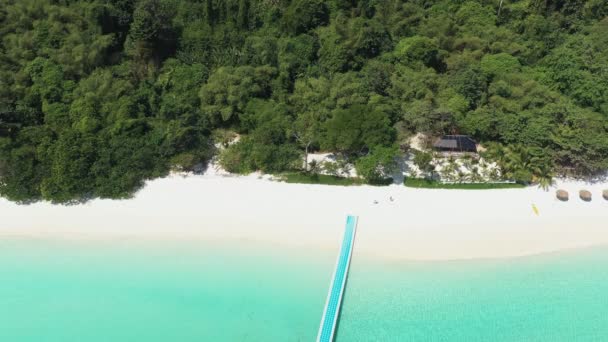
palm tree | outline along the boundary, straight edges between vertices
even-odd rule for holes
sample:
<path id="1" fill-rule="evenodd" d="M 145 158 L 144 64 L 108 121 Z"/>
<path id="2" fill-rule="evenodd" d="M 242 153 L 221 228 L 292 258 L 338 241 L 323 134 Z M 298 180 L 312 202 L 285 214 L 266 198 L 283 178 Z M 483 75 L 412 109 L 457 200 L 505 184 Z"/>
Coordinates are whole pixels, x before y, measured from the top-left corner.
<path id="1" fill-rule="evenodd" d="M 553 166 L 550 159 L 544 155 L 542 150 L 538 149 L 529 148 L 522 145 L 515 145 L 504 148 L 504 152 L 505 161 L 503 165 L 503 174 L 508 178 L 529 183 L 537 183 L 542 188 L 546 190 L 553 184 Z"/>
<path id="2" fill-rule="evenodd" d="M 533 182 L 537 183 L 540 188 L 546 191 L 551 187 L 554 183 L 553 177 L 555 176 L 552 165 L 551 166 L 549 162 L 545 162 L 538 165 L 534 173 L 534 177 Z"/>
<path id="3" fill-rule="evenodd" d="M 536 176 L 535 180 L 538 184 L 539 188 L 543 190 L 548 191 L 550 187 L 554 185 L 555 183 L 553 179 L 550 175 L 546 175 L 548 176 Z"/>
<path id="4" fill-rule="evenodd" d="M 539 160 L 531 154 L 529 149 L 522 145 L 513 145 L 504 148 L 504 156 L 505 160 L 503 163 L 503 173 L 507 178 L 511 178 L 517 181 L 530 182 L 534 173 L 535 166 Z"/>
<path id="5" fill-rule="evenodd" d="M 507 155 L 505 147 L 497 143 L 489 143 L 487 151 L 483 153 L 482 157 L 495 162 L 501 170 L 501 172 L 504 176 L 506 173 Z"/>

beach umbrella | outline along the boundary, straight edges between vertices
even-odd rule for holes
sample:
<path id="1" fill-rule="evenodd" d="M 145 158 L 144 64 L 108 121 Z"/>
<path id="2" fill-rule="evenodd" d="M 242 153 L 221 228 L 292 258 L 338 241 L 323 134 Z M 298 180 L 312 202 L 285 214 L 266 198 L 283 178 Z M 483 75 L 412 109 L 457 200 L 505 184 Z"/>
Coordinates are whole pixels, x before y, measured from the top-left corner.
<path id="1" fill-rule="evenodd" d="M 557 198 L 561 201 L 568 201 L 569 197 L 569 195 L 567 191 L 560 189 L 561 190 L 557 190 L 556 195 Z"/>
<path id="2" fill-rule="evenodd" d="M 604 190 L 603 191 L 603 195 L 604 199 L 608 200 L 608 189 Z"/>
<path id="3" fill-rule="evenodd" d="M 586 190 L 581 190 L 579 193 L 580 198 L 584 201 L 586 201 L 588 202 L 592 200 L 592 195 L 590 191 Z"/>

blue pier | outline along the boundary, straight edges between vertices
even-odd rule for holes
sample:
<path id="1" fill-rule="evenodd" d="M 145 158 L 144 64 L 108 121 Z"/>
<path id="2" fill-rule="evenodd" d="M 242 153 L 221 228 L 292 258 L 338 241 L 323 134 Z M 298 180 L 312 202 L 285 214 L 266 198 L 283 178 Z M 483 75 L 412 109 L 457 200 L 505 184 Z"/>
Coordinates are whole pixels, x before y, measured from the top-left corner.
<path id="1" fill-rule="evenodd" d="M 357 216 L 347 216 L 345 232 L 332 279 L 323 315 L 321 322 L 317 339 L 318 342 L 332 342 L 335 334 L 335 330 L 338 322 L 338 317 L 348 273 L 355 235 L 357 223 Z"/>

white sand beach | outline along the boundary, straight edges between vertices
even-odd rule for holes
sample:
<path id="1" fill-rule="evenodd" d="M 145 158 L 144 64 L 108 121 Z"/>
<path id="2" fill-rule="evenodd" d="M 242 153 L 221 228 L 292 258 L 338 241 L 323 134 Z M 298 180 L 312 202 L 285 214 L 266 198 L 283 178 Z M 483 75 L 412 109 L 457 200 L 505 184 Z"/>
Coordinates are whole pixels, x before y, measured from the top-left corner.
<path id="1" fill-rule="evenodd" d="M 172 176 L 151 181 L 131 200 L 93 200 L 84 204 L 66 206 L 47 203 L 19 205 L 0 198 L 0 238 L 16 237 L 67 238 L 140 238 L 221 240 L 338 250 L 346 214 L 359 215 L 359 222 L 355 250 L 358 255 L 395 259 L 431 260 L 512 257 L 608 244 L 608 201 L 602 198 L 602 190 L 608 188 L 608 184 L 590 184 L 560 181 L 548 192 L 535 188 L 500 190 L 432 190 L 407 188 L 399 185 L 383 187 L 362 186 L 346 187 L 315 185 L 289 184 L 262 179 L 258 176 L 228 177 L 209 173 L 205 175 Z M 569 202 L 560 202 L 554 197 L 557 186 L 570 192 Z M 584 202 L 577 197 L 580 189 L 589 189 L 595 198 L 590 202 Z M 534 214 L 533 205 L 538 208 L 539 214 Z"/>

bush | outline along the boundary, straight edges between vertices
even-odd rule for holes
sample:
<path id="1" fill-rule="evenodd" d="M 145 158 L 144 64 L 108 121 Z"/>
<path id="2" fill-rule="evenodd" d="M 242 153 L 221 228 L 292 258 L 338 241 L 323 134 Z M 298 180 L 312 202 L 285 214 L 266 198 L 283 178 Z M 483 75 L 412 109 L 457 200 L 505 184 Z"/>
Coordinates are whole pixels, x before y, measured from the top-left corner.
<path id="1" fill-rule="evenodd" d="M 416 188 L 439 189 L 454 189 L 473 190 L 496 189 L 523 188 L 526 186 L 518 183 L 442 183 L 438 181 L 426 179 L 416 178 L 411 178 L 409 177 L 404 180 L 404 185 L 408 187 Z"/>
<path id="2" fill-rule="evenodd" d="M 278 145 L 257 143 L 249 137 L 244 137 L 242 140 L 224 150 L 220 155 L 219 161 L 220 165 L 230 172 L 244 174 L 259 170 L 266 173 L 274 173 L 287 171 L 297 169 L 298 167 L 297 163 L 300 157 L 300 152 L 294 145 L 290 144 Z"/>
<path id="3" fill-rule="evenodd" d="M 413 160 L 416 166 L 425 174 L 426 174 L 425 178 L 430 176 L 431 173 L 435 170 L 435 166 L 432 163 L 433 159 L 433 155 L 432 154 L 427 152 L 415 151 L 414 156 L 414 160 Z"/>
<path id="4" fill-rule="evenodd" d="M 395 159 L 398 155 L 398 150 L 394 147 L 376 147 L 367 155 L 358 159 L 355 163 L 357 174 L 371 184 L 376 183 L 382 183 L 388 178 L 385 176 L 391 174 L 395 169 L 397 164 Z"/>
<path id="5" fill-rule="evenodd" d="M 352 178 L 341 177 L 330 175 L 321 175 L 317 174 L 313 175 L 306 173 L 289 173 L 281 175 L 282 180 L 288 183 L 313 184 L 333 185 L 342 186 L 360 185 L 363 184 L 360 179 Z"/>

